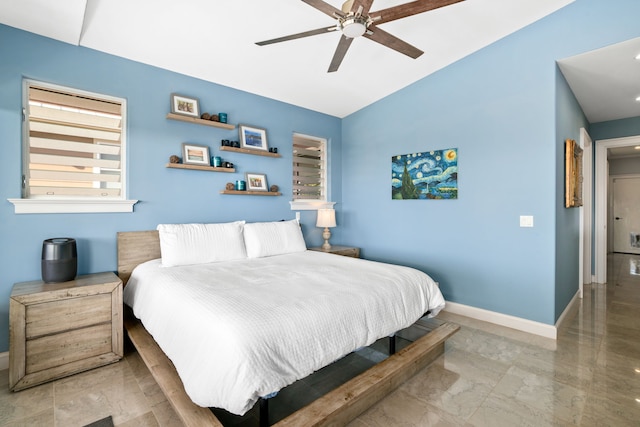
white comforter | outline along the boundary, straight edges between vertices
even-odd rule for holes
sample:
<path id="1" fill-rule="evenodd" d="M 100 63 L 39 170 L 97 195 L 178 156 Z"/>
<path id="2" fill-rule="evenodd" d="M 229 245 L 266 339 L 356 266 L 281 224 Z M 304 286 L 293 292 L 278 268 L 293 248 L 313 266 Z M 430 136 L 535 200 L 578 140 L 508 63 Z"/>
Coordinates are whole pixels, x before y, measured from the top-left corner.
<path id="1" fill-rule="evenodd" d="M 222 408 L 241 416 L 252 407 L 259 397 L 269 395 L 327 365 L 345 355 L 412 324 L 429 310 L 435 316 L 445 304 L 442 294 L 429 276 L 415 269 L 317 252 L 307 251 L 285 255 L 189 266 L 163 268 L 158 260 L 146 262 L 135 269 L 124 291 L 124 299 L 175 366 L 191 399 L 200 406 Z"/>

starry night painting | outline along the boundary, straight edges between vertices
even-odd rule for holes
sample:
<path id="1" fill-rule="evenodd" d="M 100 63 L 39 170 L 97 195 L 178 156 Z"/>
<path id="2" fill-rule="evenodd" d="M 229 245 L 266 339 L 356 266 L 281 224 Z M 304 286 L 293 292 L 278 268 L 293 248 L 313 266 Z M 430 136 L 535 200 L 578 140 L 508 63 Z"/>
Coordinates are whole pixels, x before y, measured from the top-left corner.
<path id="1" fill-rule="evenodd" d="M 446 149 L 417 153 L 392 156 L 392 199 L 457 199 L 458 195 L 457 175 L 458 171 L 457 164 L 457 148 Z"/>

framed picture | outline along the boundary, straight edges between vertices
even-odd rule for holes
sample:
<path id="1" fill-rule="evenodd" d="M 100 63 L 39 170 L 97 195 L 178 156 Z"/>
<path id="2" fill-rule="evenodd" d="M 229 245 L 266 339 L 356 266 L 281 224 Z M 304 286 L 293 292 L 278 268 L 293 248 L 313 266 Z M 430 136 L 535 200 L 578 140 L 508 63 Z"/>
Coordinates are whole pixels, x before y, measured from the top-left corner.
<path id="1" fill-rule="evenodd" d="M 251 173 L 245 173 L 247 188 L 248 191 L 268 191 L 267 179 L 265 174 Z"/>
<path id="2" fill-rule="evenodd" d="M 268 151 L 267 139 L 266 134 L 266 130 L 264 129 L 257 128 L 244 125 L 239 125 L 239 132 L 240 142 L 241 148 L 261 150 Z"/>
<path id="3" fill-rule="evenodd" d="M 391 194 L 392 200 L 407 200 L 411 199 L 428 200 L 449 200 L 458 199 L 458 148 L 447 148 L 449 149 L 429 150 L 399 155 L 394 155 L 391 159 Z"/>
<path id="4" fill-rule="evenodd" d="M 583 205 L 582 195 L 583 175 L 582 165 L 583 149 L 577 144 L 575 140 L 567 139 L 565 142 L 565 159 L 566 163 L 565 172 L 565 208 L 578 207 Z"/>
<path id="5" fill-rule="evenodd" d="M 198 145 L 187 143 L 182 143 L 183 151 L 183 164 L 189 164 L 210 166 L 209 148 L 206 146 Z"/>
<path id="6" fill-rule="evenodd" d="M 184 96 L 176 94 L 171 94 L 171 112 L 177 114 L 198 118 L 200 117 L 199 108 L 199 103 L 198 99 Z"/>

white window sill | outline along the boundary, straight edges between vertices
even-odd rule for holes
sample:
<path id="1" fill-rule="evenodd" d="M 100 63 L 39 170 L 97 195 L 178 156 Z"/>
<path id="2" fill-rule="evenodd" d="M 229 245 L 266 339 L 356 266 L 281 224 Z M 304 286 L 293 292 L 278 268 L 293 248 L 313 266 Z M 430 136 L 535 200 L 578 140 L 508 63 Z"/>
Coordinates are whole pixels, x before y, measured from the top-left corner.
<path id="1" fill-rule="evenodd" d="M 316 200 L 295 200 L 289 202 L 291 206 L 291 210 L 307 210 L 330 209 L 334 209 L 335 202 L 322 201 Z"/>
<path id="2" fill-rule="evenodd" d="M 112 213 L 133 212 L 133 206 L 139 200 L 62 200 L 40 199 L 6 199 L 14 205 L 16 215 L 17 214 L 48 213 Z"/>

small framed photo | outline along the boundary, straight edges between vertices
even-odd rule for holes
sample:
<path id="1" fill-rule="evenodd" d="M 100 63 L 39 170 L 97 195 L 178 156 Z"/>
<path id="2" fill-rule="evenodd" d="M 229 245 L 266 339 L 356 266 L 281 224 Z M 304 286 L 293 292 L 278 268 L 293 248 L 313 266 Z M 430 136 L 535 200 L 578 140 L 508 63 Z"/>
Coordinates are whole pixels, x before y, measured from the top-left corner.
<path id="1" fill-rule="evenodd" d="M 182 143 L 183 151 L 183 164 L 189 164 L 210 166 L 209 148 L 206 146 L 187 143 Z"/>
<path id="2" fill-rule="evenodd" d="M 171 112 L 175 114 L 179 114 L 192 117 L 198 118 L 200 117 L 199 108 L 199 102 L 197 98 L 188 97 L 176 94 L 171 94 Z"/>
<path id="3" fill-rule="evenodd" d="M 251 173 L 245 173 L 247 188 L 248 191 L 268 191 L 267 179 L 265 174 Z"/>
<path id="4" fill-rule="evenodd" d="M 268 151 L 268 147 L 266 134 L 266 130 L 264 129 L 243 125 L 239 125 L 239 132 L 240 142 L 241 148 L 261 150 Z"/>

